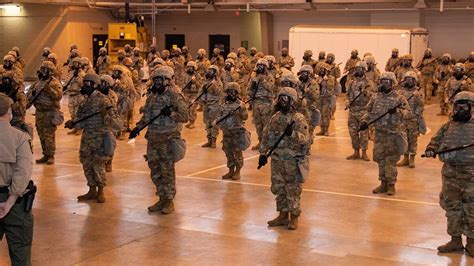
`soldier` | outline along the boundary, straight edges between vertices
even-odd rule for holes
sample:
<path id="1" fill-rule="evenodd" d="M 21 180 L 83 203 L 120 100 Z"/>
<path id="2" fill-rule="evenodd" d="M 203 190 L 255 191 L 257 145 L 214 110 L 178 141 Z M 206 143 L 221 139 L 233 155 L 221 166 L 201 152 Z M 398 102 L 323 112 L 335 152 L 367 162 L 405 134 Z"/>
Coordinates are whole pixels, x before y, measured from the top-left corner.
<path id="1" fill-rule="evenodd" d="M 211 56 L 210 63 L 212 65 L 216 65 L 219 69 L 223 68 L 225 60 L 221 54 L 221 50 L 218 48 L 214 48 L 213 51 L 212 58 Z"/>
<path id="2" fill-rule="evenodd" d="M 26 134 L 16 129 L 10 125 L 10 121 L 12 113 L 11 105 L 13 104 L 12 99 L 0 92 L 0 131 L 2 135 L 0 139 L 0 239 L 5 235 L 7 240 L 11 265 L 31 265 L 31 249 L 33 237 L 33 216 L 30 210 L 25 210 L 26 201 L 25 197 L 28 192 L 32 171 L 32 153 L 30 144 L 31 138 Z"/>
<path id="3" fill-rule="evenodd" d="M 324 51 L 320 51 L 318 55 L 318 58 L 317 63 L 322 63 L 326 62 L 326 52 Z"/>
<path id="4" fill-rule="evenodd" d="M 55 135 L 57 127 L 60 123 L 58 117 L 60 114 L 60 101 L 62 97 L 62 87 L 60 83 L 53 75 L 55 68 L 53 64 L 49 61 L 43 61 L 38 74 L 39 80 L 32 85 L 27 95 L 28 100 L 27 109 L 33 105 L 34 105 L 36 110 L 35 121 L 37 132 L 39 136 L 43 152 L 43 158 L 36 160 L 36 163 L 41 164 L 54 164 L 54 157 L 56 148 L 55 141 Z"/>
<path id="5" fill-rule="evenodd" d="M 119 65 L 123 65 L 123 61 L 126 57 L 125 51 L 123 49 L 119 49 L 117 53 L 117 60 L 118 60 L 117 64 Z"/>
<path id="6" fill-rule="evenodd" d="M 279 84 L 279 81 L 281 74 L 280 70 L 279 70 L 275 64 L 276 59 L 275 58 L 275 57 L 271 55 L 268 55 L 263 58 L 269 63 L 269 67 L 268 70 L 270 74 L 274 77 L 275 81 L 275 85 Z"/>
<path id="7" fill-rule="evenodd" d="M 251 47 L 250 50 L 249 57 L 248 57 L 250 61 L 250 65 L 251 69 L 254 69 L 257 62 L 259 58 L 257 58 L 257 55 L 258 51 L 256 47 Z"/>
<path id="8" fill-rule="evenodd" d="M 117 110 L 118 97 L 117 95 L 113 90 L 113 89 L 115 82 L 113 78 L 111 76 L 107 75 L 103 75 L 101 76 L 100 77 L 101 85 L 99 89 L 100 92 L 106 96 L 107 96 L 115 111 Z M 111 129 L 114 136 L 116 136 L 120 133 L 123 128 L 123 124 L 121 121 L 120 124 L 114 123 L 114 125 Z M 106 172 L 112 172 L 112 163 L 113 157 L 113 153 L 110 157 L 110 159 L 106 161 L 105 168 Z"/>
<path id="9" fill-rule="evenodd" d="M 188 62 L 193 60 L 193 58 L 191 54 L 189 52 L 189 48 L 187 46 L 183 46 L 181 50 L 182 50 L 182 55 L 184 59 L 184 65 L 187 65 Z"/>
<path id="10" fill-rule="evenodd" d="M 419 91 L 422 90 L 417 85 L 418 81 L 418 77 L 415 72 L 411 71 L 405 73 L 402 83 L 402 88 L 399 92 L 408 102 L 411 112 L 406 117 L 405 124 L 408 144 L 408 148 L 401 162 L 396 165 L 400 167 L 405 166 L 409 166 L 409 168 L 415 168 L 415 157 L 417 150 L 417 141 L 421 131 L 425 131 L 425 125 L 423 116 L 424 106 L 424 102 L 423 93 Z"/>
<path id="11" fill-rule="evenodd" d="M 212 126 L 218 126 L 223 132 L 223 146 L 222 148 L 225 153 L 227 160 L 228 173 L 222 176 L 222 179 L 240 180 L 240 171 L 244 164 L 243 157 L 242 138 L 241 134 L 246 134 L 245 122 L 248 118 L 248 115 L 245 103 L 240 100 L 239 96 L 241 93 L 239 84 L 235 82 L 229 82 L 225 88 L 225 100 L 219 111 L 218 118 Z M 215 124 L 217 120 L 219 123 Z"/>
<path id="12" fill-rule="evenodd" d="M 44 49 L 43 47 L 42 56 L 42 61 L 47 61 L 48 57 L 48 55 L 52 52 L 51 49 L 52 48 L 46 47 Z"/>
<path id="13" fill-rule="evenodd" d="M 374 121 L 382 115 L 383 117 L 374 122 L 375 130 L 375 136 L 373 152 L 373 160 L 378 163 L 379 173 L 379 178 L 381 185 L 371 191 L 376 194 L 381 193 L 386 193 L 390 196 L 395 195 L 395 184 L 397 180 L 397 163 L 401 155 L 405 153 L 407 144 L 406 137 L 406 132 L 404 126 L 405 117 L 410 113 L 409 106 L 405 98 L 394 89 L 397 82 L 395 76 L 392 72 L 384 72 L 381 76 L 378 92 L 370 99 L 367 105 L 367 114 L 362 118 L 362 122 L 359 130 L 367 130 L 369 122 Z"/>
<path id="14" fill-rule="evenodd" d="M 330 71 L 329 75 L 332 75 L 336 80 L 340 78 L 341 76 L 341 72 L 339 66 L 339 64 L 336 65 L 335 60 L 335 56 L 333 53 L 329 53 L 326 58 L 326 61 L 325 61 L 329 66 L 330 64 Z"/>
<path id="15" fill-rule="evenodd" d="M 252 121 L 256 128 L 259 143 L 251 148 L 253 150 L 258 150 L 263 136 L 263 130 L 272 116 L 272 104 L 275 93 L 274 83 L 275 84 L 273 76 L 268 73 L 268 62 L 264 59 L 262 59 L 257 62 L 255 72 L 255 76 L 251 78 L 247 92 L 248 92 L 248 98 L 251 102 L 251 106 L 253 113 Z"/>
<path id="16" fill-rule="evenodd" d="M 207 142 L 201 146 L 204 148 L 216 148 L 216 142 L 219 131 L 217 127 L 212 127 L 212 123 L 217 117 L 221 99 L 223 91 L 222 83 L 219 79 L 219 67 L 215 65 L 211 65 L 208 69 L 205 78 L 204 84 L 200 90 L 199 95 L 200 96 L 197 100 L 203 105 L 203 113 L 204 123 L 206 127 L 207 137 Z"/>
<path id="17" fill-rule="evenodd" d="M 169 59 L 170 55 L 170 51 L 166 49 L 164 51 L 163 49 L 161 53 L 161 57 L 164 61 L 168 61 L 170 58 Z"/>
<path id="18" fill-rule="evenodd" d="M 47 58 L 47 61 L 51 61 L 55 66 L 55 70 L 53 74 L 56 79 L 61 80 L 62 74 L 62 68 L 58 63 L 58 58 L 56 54 L 54 53 L 50 53 Z"/>
<path id="19" fill-rule="evenodd" d="M 472 82 L 474 82 L 474 51 L 471 51 L 471 52 L 468 58 L 465 63 L 466 70 L 466 74 L 471 81 Z"/>
<path id="20" fill-rule="evenodd" d="M 70 51 L 67 61 L 65 62 L 63 66 L 68 66 L 70 71 L 71 70 L 73 69 L 73 62 L 74 58 L 81 58 L 81 56 L 78 50 L 76 49 L 74 49 Z"/>
<path id="21" fill-rule="evenodd" d="M 295 101 L 293 105 L 297 112 L 303 114 L 308 124 L 309 120 L 309 116 L 306 98 L 301 95 L 302 91 L 300 92 L 298 87 L 300 83 L 298 79 L 293 73 L 294 72 L 286 71 L 282 74 L 281 80 L 280 87 L 276 87 L 275 92 L 279 91 L 279 90 L 284 87 L 293 88 L 296 92 L 297 90 L 298 97 Z M 273 103 L 274 107 L 272 108 L 273 114 L 276 112 L 275 108 L 276 102 L 274 101 Z M 310 66 L 306 65 L 305 64 L 306 67 L 311 68 Z"/>
<path id="22" fill-rule="evenodd" d="M 228 83 L 232 82 L 236 82 L 239 83 L 239 87 L 241 82 L 239 73 L 235 70 L 235 62 L 233 59 L 229 58 L 225 60 L 223 75 L 222 73 L 221 78 L 224 88 L 226 88 Z M 239 98 L 242 99 L 242 95 L 240 95 L 240 86 L 239 88 Z"/>
<path id="23" fill-rule="evenodd" d="M 400 60 L 401 64 L 400 65 L 394 74 L 396 75 L 397 81 L 399 85 L 402 83 L 405 73 L 409 71 L 412 71 L 418 74 L 419 74 L 418 70 L 412 65 L 413 57 L 411 54 L 407 54 L 407 55 L 402 56 Z"/>
<path id="24" fill-rule="evenodd" d="M 423 87 L 423 91 L 425 96 L 425 101 L 429 101 L 432 95 L 433 96 L 434 95 L 433 86 L 432 87 L 433 81 L 433 77 L 437 64 L 437 58 L 434 58 L 432 54 L 432 50 L 431 48 L 427 48 L 424 53 L 423 59 L 418 63 L 417 69 L 421 72 L 422 76 L 422 80 L 419 82 L 421 83 Z"/>
<path id="25" fill-rule="evenodd" d="M 441 63 L 436 68 L 433 80 L 437 87 L 437 95 L 439 100 L 440 106 L 440 112 L 436 115 L 447 115 L 448 111 L 448 107 L 446 103 L 445 94 L 445 89 L 447 82 L 451 76 L 452 71 L 451 58 L 451 54 L 444 54 L 441 58 Z"/>
<path id="26" fill-rule="evenodd" d="M 313 54 L 311 50 L 306 50 L 304 51 L 303 60 L 301 66 L 306 65 L 310 65 L 313 69 L 313 71 L 315 71 L 317 63 L 318 62 L 311 58 Z"/>
<path id="27" fill-rule="evenodd" d="M 285 68 L 291 71 L 291 70 L 294 66 L 294 59 L 289 54 L 288 48 L 282 48 L 281 53 L 281 55 L 278 59 L 277 64 L 279 68 Z"/>
<path id="28" fill-rule="evenodd" d="M 201 49 L 198 50 L 198 53 L 196 58 L 197 72 L 203 77 L 205 76 L 206 72 L 206 71 L 210 65 L 210 61 L 207 58 L 207 54 L 206 50 L 201 48 Z"/>
<path id="29" fill-rule="evenodd" d="M 18 83 L 18 84 L 21 88 L 25 87 L 23 85 L 24 78 L 23 71 L 17 67 L 15 65 L 16 60 L 12 55 L 8 54 L 3 58 L 4 63 L 0 68 L 0 74 L 6 72 L 11 72 Z"/>
<path id="30" fill-rule="evenodd" d="M 336 91 L 335 92 L 336 81 L 333 76 L 329 75 L 330 67 L 327 63 L 320 63 L 320 70 L 314 80 L 318 83 L 320 90 L 320 105 L 319 103 L 321 114 L 321 131 L 315 135 L 322 136 L 329 136 L 328 128 L 329 128 L 332 115 L 334 101 L 333 100 L 333 96 L 335 95 Z"/>
<path id="31" fill-rule="evenodd" d="M 126 43 L 124 47 L 125 57 L 131 57 L 133 55 L 133 51 L 131 45 L 127 44 Z"/>
<path id="32" fill-rule="evenodd" d="M 250 60 L 246 54 L 246 50 L 244 47 L 240 47 L 237 51 L 237 57 L 235 60 L 235 65 L 236 70 L 239 74 L 242 81 L 241 92 L 243 96 L 242 100 L 246 101 L 247 97 L 248 91 L 247 91 L 251 76 L 253 69 L 251 66 Z"/>
<path id="33" fill-rule="evenodd" d="M 399 54 L 399 50 L 397 48 L 393 48 L 395 49 L 392 49 L 391 57 L 388 60 L 385 67 L 385 71 L 390 72 L 395 72 L 398 67 L 400 64 Z"/>
<path id="34" fill-rule="evenodd" d="M 380 78 L 380 72 L 376 65 L 375 58 L 374 56 L 366 56 L 364 59 L 364 60 L 367 65 L 367 71 L 365 74 L 365 75 L 369 81 L 371 81 L 374 85 L 379 84 Z M 375 86 L 371 87 L 375 90 L 376 88 Z"/>
<path id="35" fill-rule="evenodd" d="M 155 59 L 160 57 L 160 55 L 157 49 L 156 45 L 151 45 L 150 47 L 150 51 L 147 56 L 147 64 L 150 65 Z"/>
<path id="36" fill-rule="evenodd" d="M 123 124 L 123 128 L 126 129 L 129 127 L 128 121 L 130 111 L 133 105 L 133 101 L 135 93 L 133 87 L 133 83 L 130 78 L 127 74 L 129 71 L 125 67 L 120 65 L 116 65 L 113 69 L 113 73 L 112 77 L 115 81 L 114 84 L 113 89 L 116 93 L 118 97 L 117 107 L 117 111 L 122 120 Z M 120 131 L 117 136 L 120 140 L 124 140 L 124 131 Z"/>
<path id="37" fill-rule="evenodd" d="M 153 85 L 151 88 L 152 92 L 145 102 L 143 115 L 136 127 L 142 127 L 158 115 L 161 115 L 151 123 L 145 136 L 148 142 L 147 147 L 147 151 L 148 165 L 151 171 L 151 178 L 156 188 L 159 201 L 153 205 L 148 207 L 149 212 L 160 212 L 163 214 L 171 214 L 174 210 L 173 200 L 176 193 L 175 155 L 176 149 L 174 144 L 178 140 L 184 143 L 181 139 L 180 128 L 182 124 L 188 122 L 188 112 L 184 98 L 176 87 L 172 85 L 171 81 L 174 74 L 172 68 L 165 66 L 159 68 L 152 73 Z M 137 136 L 139 131 L 138 128 L 134 128 L 130 134 L 132 138 Z"/>
<path id="38" fill-rule="evenodd" d="M 86 74 L 83 69 L 82 66 L 81 58 L 75 57 L 72 61 L 72 69 L 69 73 L 68 84 L 65 88 L 69 96 L 68 99 L 68 109 L 72 120 L 76 120 L 76 114 L 80 104 L 83 101 L 84 97 L 80 92 L 80 89 L 83 85 L 83 78 Z M 75 128 L 68 132 L 68 134 L 72 134 L 79 135 L 81 131 Z"/>
<path id="39" fill-rule="evenodd" d="M 260 148 L 259 166 L 263 166 L 268 162 L 267 153 L 276 143 L 283 133 L 284 135 L 283 139 L 278 145 L 271 155 L 271 191 L 276 197 L 276 205 L 279 215 L 275 219 L 268 221 L 268 226 L 286 226 L 291 230 L 297 229 L 298 225 L 298 218 L 301 214 L 300 199 L 304 179 L 299 168 L 302 163 L 307 162 L 306 151 L 309 144 L 309 137 L 308 126 L 303 115 L 297 112 L 292 107 L 298 96 L 294 89 L 285 87 L 279 91 L 276 105 L 277 113 L 271 117 L 268 121 L 263 134 L 262 142 Z"/>
<path id="40" fill-rule="evenodd" d="M 182 92 L 184 96 L 187 106 L 189 106 L 189 123 L 185 127 L 191 129 L 196 128 L 194 124 L 197 117 L 197 108 L 195 104 L 191 105 L 192 101 L 197 97 L 199 90 L 202 86 L 203 78 L 197 70 L 198 69 L 197 64 L 193 61 L 188 61 L 186 68 L 186 73 L 184 79 L 185 86 L 183 87 Z"/>
<path id="41" fill-rule="evenodd" d="M 358 50 L 355 49 L 351 51 L 351 56 L 346 62 L 344 69 L 344 73 L 347 73 L 348 78 L 347 79 L 347 83 L 351 77 L 352 79 L 353 74 L 355 70 L 356 63 L 362 60 L 358 57 Z"/>
<path id="42" fill-rule="evenodd" d="M 298 101 L 306 100 L 307 109 L 308 113 L 307 122 L 309 126 L 309 134 L 310 142 L 312 145 L 314 133 L 315 127 L 319 124 L 318 117 L 320 114 L 319 107 L 320 109 L 320 89 L 318 84 L 313 77 L 314 77 L 313 69 L 309 65 L 305 65 L 300 68 L 299 75 L 299 79 L 300 83 L 297 85 Z M 305 112 L 297 111 L 303 114 Z"/>
<path id="43" fill-rule="evenodd" d="M 16 59 L 19 65 L 19 66 L 22 70 L 24 69 L 26 65 L 25 61 L 21 55 L 20 54 L 20 49 L 17 47 L 13 47 L 12 50 L 13 51 L 16 53 Z"/>
<path id="44" fill-rule="evenodd" d="M 4 72 L 1 77 L 0 92 L 10 97 L 13 102 L 11 106 L 12 114 L 12 118 L 10 124 L 14 127 L 23 131 L 27 133 L 32 137 L 32 129 L 26 125 L 25 120 L 27 100 L 25 93 L 20 88 L 18 82 L 15 77 L 12 71 Z"/>
<path id="45" fill-rule="evenodd" d="M 85 74 L 95 74 L 95 72 L 93 68 L 92 67 L 90 60 L 86 57 L 81 57 L 81 60 L 80 58 L 82 68 Z"/>
<path id="46" fill-rule="evenodd" d="M 138 47 L 134 47 L 136 48 L 133 48 L 133 53 L 131 57 L 130 57 L 132 61 L 132 67 L 136 70 L 138 71 L 140 79 L 141 81 L 141 76 L 140 72 L 141 70 L 144 66 L 144 61 L 140 54 L 140 50 Z"/>
<path id="47" fill-rule="evenodd" d="M 109 73 L 110 61 L 110 59 L 108 55 L 107 56 L 107 52 L 106 48 L 102 47 L 101 47 L 99 51 L 99 56 L 96 62 L 96 67 L 95 65 L 96 72 L 100 75 L 105 75 Z"/>
<path id="48" fill-rule="evenodd" d="M 349 109 L 348 126 L 354 153 L 346 158 L 348 160 L 352 160 L 361 159 L 368 162 L 370 160 L 366 152 L 368 148 L 368 134 L 367 130 L 361 131 L 359 133 L 359 129 L 363 121 L 364 116 L 367 116 L 367 111 L 366 107 L 374 92 L 375 84 L 366 77 L 367 65 L 364 61 L 359 61 L 356 65 L 354 74 L 354 78 L 349 81 L 346 104 L 346 109 Z M 359 153 L 361 149 L 362 154 Z"/>
<path id="49" fill-rule="evenodd" d="M 465 74 L 465 67 L 463 63 L 458 63 L 454 66 L 452 76 L 447 80 L 445 88 L 445 102 L 448 106 L 448 108 L 451 112 L 453 105 L 453 100 L 456 94 L 462 91 L 474 91 L 474 88 L 471 81 Z"/>
<path id="50" fill-rule="evenodd" d="M 174 68 L 174 76 L 175 82 L 178 87 L 183 87 L 184 85 L 184 80 L 183 82 L 184 76 L 185 60 L 183 56 L 181 54 L 181 49 L 177 48 L 174 48 L 172 52 L 172 57 L 171 61 L 173 62 Z"/>
<path id="51" fill-rule="evenodd" d="M 83 130 L 80 146 L 79 157 L 82 164 L 89 191 L 85 194 L 77 197 L 78 201 L 95 200 L 99 203 L 104 203 L 106 200 L 104 192 L 104 188 L 106 185 L 106 164 L 111 158 L 115 147 L 107 147 L 103 144 L 107 141 L 115 142 L 112 132 L 112 127 L 117 124 L 121 126 L 114 106 L 106 95 L 102 94 L 99 89 L 101 85 L 100 78 L 96 73 L 84 75 L 83 84 L 81 88 L 81 93 L 85 98 L 78 109 L 76 119 L 67 121 L 65 125 L 66 128 L 79 128 Z M 87 119 L 85 118 L 93 114 L 97 114 Z M 82 119 L 86 119 L 79 122 Z"/>
<path id="52" fill-rule="evenodd" d="M 426 157 L 431 157 L 435 158 L 438 153 L 441 161 L 443 162 L 442 175 L 442 190 L 440 194 L 440 206 L 445 212 L 447 219 L 447 233 L 451 236 L 451 240 L 445 244 L 438 247 L 439 253 L 446 253 L 462 251 L 465 249 L 470 256 L 474 256 L 474 224 L 472 221 L 474 214 L 474 203 L 471 198 L 474 198 L 474 188 L 471 181 L 474 173 L 472 166 L 474 162 L 474 149 L 471 144 L 474 143 L 474 122 L 472 118 L 472 112 L 474 101 L 474 93 L 465 91 L 457 94 L 454 100 L 454 108 L 452 118 L 442 126 L 432 138 L 425 151 Z M 467 238 L 467 245 L 463 247 L 462 237 L 463 233 Z M 448 152 L 442 152 L 454 148 L 459 149 Z M 464 145 L 470 145 L 467 147 L 461 148 Z"/>

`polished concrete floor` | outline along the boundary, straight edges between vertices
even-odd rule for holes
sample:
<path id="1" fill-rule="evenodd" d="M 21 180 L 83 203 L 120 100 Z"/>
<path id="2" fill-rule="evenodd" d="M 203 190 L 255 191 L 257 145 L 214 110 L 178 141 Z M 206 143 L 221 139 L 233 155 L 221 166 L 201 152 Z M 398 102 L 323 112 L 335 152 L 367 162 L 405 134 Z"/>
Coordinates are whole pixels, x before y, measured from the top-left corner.
<path id="1" fill-rule="evenodd" d="M 442 265 L 451 264 L 474 265 L 474 260 L 461 253 L 445 255 L 437 254 L 436 247 L 447 240 L 445 215 L 438 205 L 438 195 L 441 187 L 440 164 L 438 160 L 417 158 L 415 169 L 400 168 L 396 197 L 372 195 L 371 189 L 378 184 L 377 166 L 374 162 L 348 161 L 344 158 L 352 152 L 346 123 L 348 114 L 343 110 L 341 97 L 335 119 L 332 124 L 329 137 L 317 137 L 313 146 L 311 160 L 311 176 L 304 186 L 302 197 L 302 213 L 299 230 L 289 231 L 284 228 L 268 228 L 265 222 L 276 215 L 274 198 L 269 189 L 270 173 L 268 165 L 257 172 L 258 153 L 250 150 L 245 152 L 245 164 L 240 181 L 224 181 L 219 177 L 226 172 L 225 157 L 220 144 L 217 149 L 204 149 L 199 146 L 205 141 L 204 128 L 201 121 L 194 130 L 184 129 L 183 134 L 188 144 L 186 157 L 177 164 L 177 195 L 175 200 L 176 212 L 168 216 L 148 213 L 146 207 L 157 201 L 144 157 L 146 142 L 142 134 L 132 146 L 124 141 L 119 143 L 112 173 L 108 174 L 107 200 L 105 204 L 77 202 L 76 196 L 86 191 L 86 183 L 78 158 L 79 136 L 69 136 L 63 127 L 58 131 L 56 164 L 52 166 L 35 165 L 33 177 L 39 188 L 34 208 L 35 222 L 33 261 L 34 265 L 152 265 L 187 264 L 210 265 L 235 264 L 239 265 L 270 264 L 355 265 L 408 265 L 417 264 Z M 418 151 L 423 151 L 431 136 L 447 117 L 436 117 L 438 106 L 427 104 L 425 115 L 430 129 L 428 135 L 420 137 Z M 8 256 L 6 242 L 0 243 L 0 265 L 8 265 Z M 41 157 L 40 143 L 36 137 L 34 141 L 35 158 Z M 247 122 L 248 129 L 254 130 L 252 123 Z M 33 119 L 31 109 L 28 120 Z"/>

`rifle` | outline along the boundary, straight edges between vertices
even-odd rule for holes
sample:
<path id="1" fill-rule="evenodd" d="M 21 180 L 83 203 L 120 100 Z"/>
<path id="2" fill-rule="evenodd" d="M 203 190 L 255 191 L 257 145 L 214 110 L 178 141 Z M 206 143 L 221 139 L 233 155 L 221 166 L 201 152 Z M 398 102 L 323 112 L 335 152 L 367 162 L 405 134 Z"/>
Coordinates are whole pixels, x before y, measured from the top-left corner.
<path id="1" fill-rule="evenodd" d="M 31 101 L 27 104 L 26 108 L 29 109 L 39 97 L 42 92 L 43 92 L 44 88 L 42 89 L 36 94 L 35 95 Z M 51 82 L 53 78 L 52 76 L 45 85 L 45 86 L 49 85 L 50 81 Z M 32 90 L 34 88 L 33 86 Z"/>
<path id="2" fill-rule="evenodd" d="M 283 133 L 279 138 L 277 141 L 272 147 L 265 155 L 267 158 L 271 156 L 274 151 L 278 146 L 281 141 L 282 141 L 285 136 L 285 132 L 283 132 Z M 289 123 L 285 129 L 286 132 L 286 128 L 291 128 L 295 122 L 296 121 L 292 121 L 290 124 Z M 261 165 L 259 164 L 257 168 L 258 169 L 259 169 L 264 165 Z"/>
<path id="3" fill-rule="evenodd" d="M 89 119 L 97 115 L 101 114 L 101 111 L 99 111 L 94 113 L 93 113 L 82 118 L 72 122 L 72 124 L 73 126 L 79 123 Z M 113 108 L 113 106 L 109 106 L 105 108 L 107 109 L 105 110 L 108 110 L 112 108 Z"/>
<path id="4" fill-rule="evenodd" d="M 344 110 L 346 110 L 350 108 L 357 100 L 362 94 L 362 86 L 360 86 L 359 89 L 359 93 L 349 104 Z"/>
<path id="5" fill-rule="evenodd" d="M 257 93 L 260 85 L 261 80 L 259 79 L 257 83 L 253 82 L 252 85 L 253 88 L 252 88 L 254 92 L 253 92 L 252 96 L 249 100 L 245 101 L 245 104 L 247 104 L 252 101 L 255 100 L 256 96 Z M 255 83 L 255 87 L 254 85 Z"/>
<path id="6" fill-rule="evenodd" d="M 69 86 L 72 81 L 78 74 L 79 70 L 74 70 L 74 72 L 72 76 L 63 88 L 64 88 L 63 91 L 63 92 L 67 90 Z"/>
<path id="7" fill-rule="evenodd" d="M 474 143 L 469 143 L 471 144 L 466 144 L 461 146 L 450 148 L 440 151 L 435 152 L 435 155 L 447 153 L 449 152 L 461 150 L 474 146 Z M 428 157 L 424 154 L 422 154 L 421 157 L 425 158 Z"/>
<path id="8" fill-rule="evenodd" d="M 188 107 L 188 108 L 192 108 L 190 107 L 195 104 L 206 92 L 207 94 L 207 90 L 212 84 L 212 82 L 211 82 L 204 88 L 203 88 L 202 92 L 194 99 Z"/>
<path id="9" fill-rule="evenodd" d="M 221 118 L 216 121 L 215 124 L 216 125 L 223 121 L 224 120 L 237 111 L 241 108 L 239 105 L 238 107 L 227 114 Z"/>
<path id="10" fill-rule="evenodd" d="M 138 127 L 138 128 L 137 137 L 139 133 L 154 121 L 159 118 L 162 114 L 163 110 L 167 108 L 169 108 L 172 106 L 167 106 L 163 108 L 160 112 L 160 113 L 155 116 L 142 126 Z M 136 136 L 134 137 L 133 138 L 130 134 L 129 138 L 130 140 L 136 138 Z"/>
<path id="11" fill-rule="evenodd" d="M 194 78 L 194 74 L 191 78 L 191 80 L 183 87 L 182 91 L 185 91 L 190 85 L 191 87 L 192 81 L 193 76 Z"/>
<path id="12" fill-rule="evenodd" d="M 460 91 L 461 93 L 461 85 L 460 87 L 456 89 L 452 95 L 448 98 L 448 102 L 450 102 Z"/>

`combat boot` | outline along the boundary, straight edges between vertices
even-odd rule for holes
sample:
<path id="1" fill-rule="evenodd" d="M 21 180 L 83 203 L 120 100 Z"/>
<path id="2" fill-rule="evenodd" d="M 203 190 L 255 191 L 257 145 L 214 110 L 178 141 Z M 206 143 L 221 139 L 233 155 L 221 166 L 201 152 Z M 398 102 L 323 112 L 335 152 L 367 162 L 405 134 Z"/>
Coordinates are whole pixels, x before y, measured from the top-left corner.
<path id="1" fill-rule="evenodd" d="M 46 162 L 47 165 L 51 165 L 55 163 L 55 159 L 54 156 L 48 156 L 48 158 Z"/>
<path id="2" fill-rule="evenodd" d="M 75 135 L 78 131 L 79 130 L 75 128 L 70 131 L 66 133 L 69 135 Z"/>
<path id="3" fill-rule="evenodd" d="M 409 157 L 409 168 L 415 168 L 415 154 L 410 154 Z"/>
<path id="4" fill-rule="evenodd" d="M 388 184 L 387 187 L 387 194 L 388 196 L 392 196 L 395 195 L 396 191 L 395 188 L 395 184 Z"/>
<path id="5" fill-rule="evenodd" d="M 47 163 L 47 162 L 49 158 L 49 156 L 45 155 L 43 157 L 37 160 L 36 161 L 37 164 L 43 164 Z"/>
<path id="6" fill-rule="evenodd" d="M 445 116 L 446 114 L 447 113 L 445 108 L 441 108 L 440 113 L 437 114 L 437 116 Z"/>
<path id="7" fill-rule="evenodd" d="M 186 128 L 190 129 L 194 129 L 195 127 L 194 122 L 189 122 L 186 126 Z"/>
<path id="8" fill-rule="evenodd" d="M 462 241 L 462 237 L 460 236 L 458 237 L 451 237 L 451 240 L 445 244 L 440 246 L 437 248 L 439 253 L 447 253 L 459 251 L 463 251 L 464 249 L 464 247 Z M 468 244 L 469 246 L 469 241 Z"/>
<path id="9" fill-rule="evenodd" d="M 324 129 L 322 127 L 321 129 L 317 134 L 316 132 L 316 136 L 321 136 L 325 135 Z"/>
<path id="10" fill-rule="evenodd" d="M 81 195 L 77 197 L 78 201 L 92 200 L 97 199 L 97 195 L 96 186 L 89 186 L 89 190 L 86 194 L 82 195 Z"/>
<path id="11" fill-rule="evenodd" d="M 73 134 L 77 135 L 77 136 L 82 134 L 82 130 L 81 129 L 77 129 L 75 133 Z"/>
<path id="12" fill-rule="evenodd" d="M 360 159 L 360 157 L 359 150 L 357 149 L 355 149 L 353 154 L 345 158 L 348 160 L 353 160 Z"/>
<path id="13" fill-rule="evenodd" d="M 148 207 L 148 211 L 151 212 L 158 212 L 162 210 L 163 208 L 164 203 L 165 201 L 160 198 L 160 200 L 153 205 Z"/>
<path id="14" fill-rule="evenodd" d="M 259 150 L 260 146 L 260 141 L 259 143 L 252 147 L 251 149 L 254 150 Z"/>
<path id="15" fill-rule="evenodd" d="M 240 180 L 241 177 L 240 174 L 241 167 L 236 167 L 236 169 L 232 177 L 232 180 Z"/>
<path id="16" fill-rule="evenodd" d="M 274 219 L 267 222 L 268 226 L 272 227 L 273 226 L 288 226 L 289 222 L 289 216 L 288 218 L 289 213 L 288 212 L 280 211 L 279 216 Z"/>
<path id="17" fill-rule="evenodd" d="M 375 194 L 386 193 L 387 191 L 387 182 L 383 180 L 382 180 L 380 185 L 374 189 L 373 190 L 372 192 Z"/>
<path id="18" fill-rule="evenodd" d="M 206 148 L 211 147 L 211 138 L 208 138 L 208 139 L 207 143 L 204 144 L 200 147 Z"/>
<path id="19" fill-rule="evenodd" d="M 216 148 L 216 143 L 217 139 L 216 138 L 212 138 L 211 141 L 210 149 L 211 148 Z"/>
<path id="20" fill-rule="evenodd" d="M 105 166 L 106 172 L 112 172 L 112 161 L 111 160 L 107 161 L 107 162 Z"/>
<path id="21" fill-rule="evenodd" d="M 221 179 L 231 179 L 234 174 L 234 167 L 229 167 L 229 169 L 228 173 L 227 173 L 221 177 L 223 178 Z"/>
<path id="22" fill-rule="evenodd" d="M 467 237 L 467 243 L 465 249 L 469 256 L 474 257 L 474 238 L 471 238 Z"/>
<path id="23" fill-rule="evenodd" d="M 105 195 L 104 192 L 103 187 L 99 186 L 98 188 L 97 197 L 97 202 L 100 203 L 105 203 L 106 201 Z"/>
<path id="24" fill-rule="evenodd" d="M 370 160 L 365 149 L 363 150 L 362 151 L 361 159 L 365 161 L 370 161 Z"/>
<path id="25" fill-rule="evenodd" d="M 290 219 L 288 225 L 288 229 L 291 230 L 296 230 L 298 227 L 298 216 L 291 214 L 290 215 Z"/>
<path id="26" fill-rule="evenodd" d="M 402 160 L 396 165 L 399 167 L 408 166 L 409 164 L 409 156 L 408 154 L 404 154 L 404 156 Z"/>
<path id="27" fill-rule="evenodd" d="M 329 133 L 328 128 L 325 128 L 324 132 L 324 136 L 328 137 L 329 135 Z"/>
<path id="28" fill-rule="evenodd" d="M 161 211 L 162 214 L 169 214 L 173 213 L 175 209 L 174 208 L 174 204 L 172 200 L 165 200 L 163 206 L 162 210 Z"/>

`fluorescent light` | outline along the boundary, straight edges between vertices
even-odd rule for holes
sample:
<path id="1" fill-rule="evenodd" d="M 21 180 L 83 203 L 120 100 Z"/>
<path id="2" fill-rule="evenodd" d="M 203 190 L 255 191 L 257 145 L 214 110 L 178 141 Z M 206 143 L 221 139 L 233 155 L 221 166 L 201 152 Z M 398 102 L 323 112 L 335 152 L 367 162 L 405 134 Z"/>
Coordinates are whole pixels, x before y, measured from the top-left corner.
<path id="1" fill-rule="evenodd" d="M 21 7 L 18 5 L 0 5 L 0 9 L 2 9 L 4 10 L 3 14 L 6 16 L 16 16 L 21 15 Z"/>

